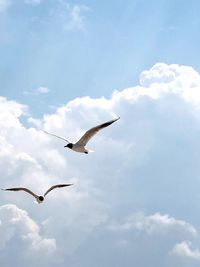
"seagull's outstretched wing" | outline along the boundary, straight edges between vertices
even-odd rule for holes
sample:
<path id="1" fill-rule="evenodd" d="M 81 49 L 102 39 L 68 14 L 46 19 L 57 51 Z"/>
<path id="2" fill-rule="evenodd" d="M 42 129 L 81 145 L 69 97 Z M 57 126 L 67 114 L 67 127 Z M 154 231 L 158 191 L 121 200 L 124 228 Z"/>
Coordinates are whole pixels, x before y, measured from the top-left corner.
<path id="1" fill-rule="evenodd" d="M 106 122 L 90 129 L 84 134 L 76 144 L 78 145 L 85 146 L 94 135 L 100 130 L 106 127 L 107 127 L 116 121 L 120 119 L 120 116 L 119 118 Z"/>
<path id="2" fill-rule="evenodd" d="M 26 188 L 22 187 L 18 187 L 16 188 L 11 188 L 3 189 L 1 190 L 8 191 L 24 191 L 30 194 L 37 199 L 39 197 L 37 195 L 30 190 Z"/>
<path id="3" fill-rule="evenodd" d="M 56 137 L 65 141 L 68 143 L 70 143 L 68 140 L 63 137 L 55 135 L 55 134 L 50 133 L 46 131 L 42 131 L 45 133 L 52 136 Z"/>
<path id="4" fill-rule="evenodd" d="M 51 191 L 55 189 L 55 188 L 59 188 L 74 185 L 72 184 L 56 184 L 58 185 L 54 185 L 47 190 L 44 195 L 44 197 Z"/>

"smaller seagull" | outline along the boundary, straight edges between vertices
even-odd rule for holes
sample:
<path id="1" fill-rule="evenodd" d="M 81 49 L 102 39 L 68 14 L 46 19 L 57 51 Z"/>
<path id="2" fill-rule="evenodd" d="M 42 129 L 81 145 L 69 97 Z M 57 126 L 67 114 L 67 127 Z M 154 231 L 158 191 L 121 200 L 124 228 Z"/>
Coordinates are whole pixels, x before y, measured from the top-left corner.
<path id="1" fill-rule="evenodd" d="M 43 132 L 45 133 L 54 136 L 63 140 L 67 142 L 68 144 L 64 146 L 77 152 L 82 153 L 89 154 L 87 153 L 92 152 L 85 147 L 86 145 L 95 134 L 100 130 L 107 127 L 116 121 L 120 119 L 120 117 L 117 118 L 112 120 L 111 120 L 102 124 L 96 126 L 92 128 L 85 132 L 85 134 L 75 143 L 74 144 L 70 142 L 66 139 L 64 137 L 58 136 L 54 134 L 50 133 L 46 131 Z"/>
<path id="2" fill-rule="evenodd" d="M 48 193 L 56 188 L 59 188 L 74 185 L 72 184 L 56 184 L 58 185 L 54 185 L 49 188 L 45 193 L 43 196 L 37 195 L 33 192 L 27 188 L 21 187 L 12 188 L 2 189 L 0 190 L 9 191 L 24 191 L 30 194 L 34 197 L 35 197 L 35 198 L 38 203 L 39 204 L 43 202 L 45 198 L 45 197 Z"/>

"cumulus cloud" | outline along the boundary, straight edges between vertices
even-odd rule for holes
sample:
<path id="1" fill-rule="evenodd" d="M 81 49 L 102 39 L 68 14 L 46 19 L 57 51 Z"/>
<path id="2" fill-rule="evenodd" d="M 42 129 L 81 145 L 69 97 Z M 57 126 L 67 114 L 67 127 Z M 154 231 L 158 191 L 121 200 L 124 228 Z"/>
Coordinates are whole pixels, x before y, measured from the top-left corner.
<path id="1" fill-rule="evenodd" d="M 141 86 L 145 88 L 149 88 L 152 97 L 157 97 L 163 93 L 172 93 L 182 97 L 186 100 L 195 103 L 200 103 L 200 94 L 199 90 L 200 78 L 199 73 L 191 67 L 187 66 L 180 66 L 180 67 L 175 64 L 169 65 L 161 63 L 157 63 L 148 71 L 143 71 L 140 76 L 140 82 Z M 160 88 L 157 88 L 159 84 Z"/>
<path id="2" fill-rule="evenodd" d="M 112 224 L 107 228 L 113 231 L 129 231 L 133 229 L 139 230 L 140 231 L 144 231 L 148 234 L 152 234 L 156 232 L 162 233 L 170 233 L 177 232 L 177 228 L 178 229 L 185 232 L 195 236 L 197 233 L 196 229 L 191 225 L 182 220 L 178 220 L 172 217 L 169 217 L 169 215 L 162 215 L 158 213 L 149 216 L 145 216 L 142 214 L 135 214 L 127 218 L 126 218 L 125 222 L 124 222 L 120 224 Z"/>
<path id="3" fill-rule="evenodd" d="M 30 215 L 41 227 L 35 238 L 26 239 L 29 249 L 33 251 L 33 240 L 56 240 L 56 249 L 53 253 L 60 261 L 45 265 L 62 267 L 67 265 L 71 267 L 96 266 L 132 266 L 134 261 L 139 266 L 190 267 L 192 263 L 169 252 L 178 245 L 190 240 L 186 247 L 192 251 L 192 246 L 200 247 L 197 227 L 199 209 L 197 203 L 199 202 L 200 144 L 200 115 L 199 110 L 200 74 L 191 67 L 159 63 L 141 73 L 139 86 L 113 92 L 110 98 L 100 98 L 94 99 L 90 97 L 76 98 L 57 109 L 54 113 L 46 114 L 41 118 L 28 118 L 29 128 L 22 123 L 21 118 L 27 114 L 28 107 L 0 97 L 0 171 L 2 187 L 21 185 L 28 186 L 38 194 L 43 192 L 52 184 L 62 182 L 74 182 L 73 189 L 52 192 L 43 205 L 34 205 L 32 198 L 20 192 L 2 192 L 0 198 L 2 205 L 12 203 L 22 210 L 28 210 Z M 73 142 L 79 138 L 87 129 L 99 123 L 110 119 L 120 115 L 120 120 L 97 135 L 88 145 L 95 153 L 87 155 L 78 154 L 64 148 L 64 143 L 60 140 L 44 134 L 41 129 L 46 130 L 65 137 Z M 19 248 L 23 248 L 24 241 L 14 234 L 10 242 L 4 241 L 5 246 L 1 248 L 2 263 L 8 250 L 7 245 L 20 239 Z M 33 257 L 33 267 L 37 262 Z M 36 241 L 36 248 L 41 241 Z M 20 266 L 27 266 L 20 261 Z"/>
<path id="4" fill-rule="evenodd" d="M 195 260 L 200 261 L 200 250 L 198 249 L 192 250 L 191 246 L 191 242 L 187 241 L 183 241 L 183 242 L 176 244 L 174 248 L 171 253 L 179 256 L 185 258 L 187 258 Z"/>
<path id="5" fill-rule="evenodd" d="M 8 242 L 12 239 L 13 239 L 15 235 L 19 235 L 19 238 L 23 241 L 27 241 L 29 247 L 30 246 L 31 251 L 32 250 L 38 251 L 45 250 L 43 251 L 53 252 L 56 248 L 55 240 L 51 239 L 43 239 L 39 234 L 39 228 L 37 224 L 28 216 L 27 212 L 18 208 L 14 205 L 7 204 L 0 207 L 1 232 L 1 241 L 0 246 L 1 248 L 5 247 Z"/>
<path id="6" fill-rule="evenodd" d="M 23 210 L 16 207 L 15 205 L 8 204 L 6 205 L 0 206 L 0 231 L 1 235 L 0 246 L 0 250 L 12 250 L 12 244 L 15 243 L 19 247 L 23 248 L 24 256 L 29 258 L 35 255 L 36 257 L 43 255 L 48 259 L 51 255 L 56 249 L 56 243 L 54 239 L 42 238 L 39 232 L 40 229 L 36 222 L 29 217 L 26 211 Z"/>

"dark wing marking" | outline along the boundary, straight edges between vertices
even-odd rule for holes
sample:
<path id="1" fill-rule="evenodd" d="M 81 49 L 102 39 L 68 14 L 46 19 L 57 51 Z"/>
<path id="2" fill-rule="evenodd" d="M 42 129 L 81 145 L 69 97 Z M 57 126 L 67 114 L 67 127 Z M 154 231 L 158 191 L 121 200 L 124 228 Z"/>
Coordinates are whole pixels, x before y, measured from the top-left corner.
<path id="1" fill-rule="evenodd" d="M 42 131 L 45 133 L 52 136 L 56 137 L 65 141 L 69 143 L 70 143 L 68 140 L 63 137 L 55 135 L 55 134 L 50 133 L 46 131 Z"/>
<path id="2" fill-rule="evenodd" d="M 90 129 L 87 131 L 86 132 L 80 139 L 76 144 L 83 146 L 85 146 L 94 135 L 100 130 L 106 127 L 107 127 L 116 121 L 120 119 L 120 116 L 119 118 L 106 122 Z"/>
<path id="3" fill-rule="evenodd" d="M 51 191 L 55 189 L 55 188 L 59 188 L 74 185 L 72 184 L 56 184 L 58 185 L 54 185 L 47 190 L 44 195 L 44 197 Z"/>
<path id="4" fill-rule="evenodd" d="M 26 188 L 22 187 L 19 187 L 15 188 L 11 188 L 3 189 L 1 190 L 8 191 L 24 191 L 30 194 L 37 199 L 38 196 L 30 190 Z"/>

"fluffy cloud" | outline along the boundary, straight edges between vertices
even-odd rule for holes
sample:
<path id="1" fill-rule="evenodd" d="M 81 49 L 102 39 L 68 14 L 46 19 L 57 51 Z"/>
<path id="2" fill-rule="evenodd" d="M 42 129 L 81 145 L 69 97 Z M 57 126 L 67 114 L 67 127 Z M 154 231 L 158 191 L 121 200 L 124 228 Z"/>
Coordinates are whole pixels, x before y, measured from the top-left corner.
<path id="1" fill-rule="evenodd" d="M 2 187 L 21 185 L 28 186 L 38 194 L 43 192 L 52 184 L 62 182 L 74 182 L 73 187 L 52 192 L 42 205 L 34 205 L 33 200 L 30 196 L 19 192 L 2 192 L 0 198 L 2 205 L 12 203 L 21 209 L 27 210 L 30 215 L 40 226 L 40 230 L 34 238 L 39 241 L 35 243 L 38 247 L 41 240 L 54 240 L 57 249 L 52 253 L 60 260 L 46 266 L 70 266 L 132 266 L 134 261 L 139 266 L 190 267 L 192 263 L 172 252 L 181 243 L 184 251 L 192 251 L 192 246 L 200 247 L 200 241 L 198 235 L 199 215 L 198 201 L 199 203 L 200 143 L 199 135 L 200 131 L 200 74 L 190 67 L 159 63 L 141 73 L 139 86 L 113 92 L 112 97 L 94 99 L 89 97 L 77 98 L 57 109 L 55 113 L 45 115 L 41 118 L 32 118 L 28 116 L 28 107 L 0 97 L 0 170 Z M 84 155 L 73 152 L 63 147 L 64 143 L 60 140 L 44 134 L 41 129 L 63 136 L 72 141 L 76 140 L 91 126 L 110 119 L 120 115 L 120 120 L 97 135 L 88 145 L 95 153 Z M 4 241 L 6 245 L 1 249 L 2 263 L 5 259 L 10 242 Z M 27 239 L 29 249 L 33 250 L 32 239 Z M 13 235 L 12 242 L 18 242 L 19 236 Z M 27 119 L 26 127 L 21 121 Z M 185 239 L 191 242 L 184 246 Z M 19 248 L 23 246 L 23 242 L 19 241 Z M 33 267 L 36 261 L 33 257 Z M 20 266 L 27 266 L 20 262 Z"/>
<path id="2" fill-rule="evenodd" d="M 51 239 L 42 239 L 40 235 L 39 234 L 39 228 L 37 224 L 28 216 L 27 212 L 22 210 L 18 208 L 14 205 L 9 205 L 9 204 L 0 207 L 1 229 L 1 241 L 0 245 L 1 249 L 4 248 L 9 241 L 14 238 L 15 235 L 19 235 L 19 238 L 23 241 L 29 241 L 27 242 L 31 250 L 41 251 L 42 250 L 51 252 L 55 250 L 56 248 L 55 240 Z"/>
<path id="3" fill-rule="evenodd" d="M 177 232 L 177 229 L 195 236 L 197 233 L 196 229 L 191 225 L 181 220 L 177 220 L 173 217 L 169 217 L 169 215 L 162 215 L 158 213 L 149 216 L 145 216 L 142 214 L 134 214 L 134 215 L 127 218 L 126 218 L 125 222 L 124 222 L 120 224 L 114 224 L 110 225 L 108 229 L 112 230 L 113 231 L 129 231 L 133 229 L 135 229 L 139 231 L 144 231 L 148 234 L 150 235 L 155 233 L 156 232 L 161 233 L 165 233 L 169 234 L 170 233 Z"/>
<path id="4" fill-rule="evenodd" d="M 0 248 L 0 256 L 2 256 L 2 250 L 9 252 L 16 253 L 16 251 L 12 251 L 13 249 L 13 245 L 18 246 L 14 248 L 17 250 L 21 248 L 24 252 L 23 257 L 31 258 L 34 256 L 38 257 L 42 255 L 48 259 L 52 256 L 52 254 L 56 249 L 56 244 L 54 239 L 47 239 L 40 236 L 39 231 L 39 226 L 28 216 L 27 212 L 18 208 L 14 205 L 7 204 L 7 205 L 0 206 L 0 231 L 1 235 Z M 9 258 L 7 263 L 11 261 Z M 20 258 L 23 255 L 19 255 Z"/>
<path id="5" fill-rule="evenodd" d="M 187 241 L 183 241 L 183 242 L 176 244 L 173 250 L 172 249 L 172 254 L 178 255 L 178 256 L 191 259 L 195 260 L 200 261 L 200 250 L 198 249 L 192 250 L 191 247 L 191 242 Z"/>

